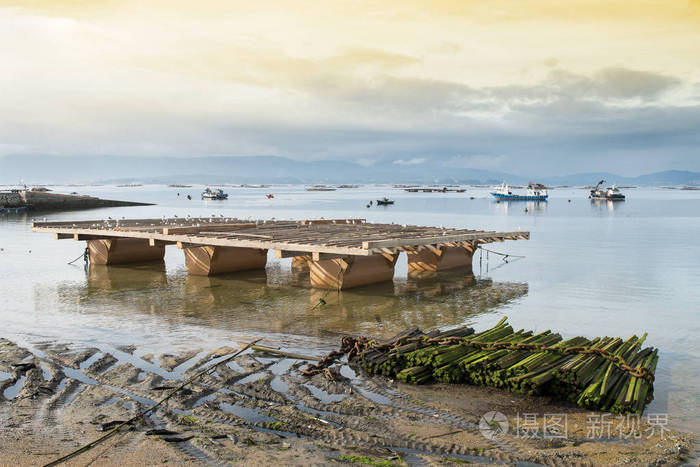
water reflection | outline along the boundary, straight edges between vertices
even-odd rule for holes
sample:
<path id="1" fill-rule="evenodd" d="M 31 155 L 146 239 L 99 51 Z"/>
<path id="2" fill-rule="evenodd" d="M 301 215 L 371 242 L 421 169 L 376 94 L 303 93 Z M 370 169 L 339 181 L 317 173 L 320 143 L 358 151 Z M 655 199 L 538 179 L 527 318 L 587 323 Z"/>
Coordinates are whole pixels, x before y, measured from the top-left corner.
<path id="1" fill-rule="evenodd" d="M 238 273 L 213 277 L 189 276 L 183 269 L 167 273 L 162 261 L 135 266 L 87 266 L 85 283 L 62 284 L 57 287 L 58 301 L 68 310 L 82 314 L 99 314 L 105 325 L 127 315 L 137 321 L 141 313 L 169 324 L 183 324 L 268 334 L 291 334 L 318 336 L 331 332 L 368 333 L 374 335 L 389 335 L 412 325 L 427 329 L 460 324 L 479 314 L 487 313 L 528 293 L 528 285 L 522 283 L 494 282 L 488 279 L 476 279 L 468 268 L 428 274 L 414 274 L 388 282 L 337 292 L 310 288 L 308 276 L 280 263 L 274 263 L 265 271 Z M 37 295 L 50 292 L 38 286 Z"/>
<path id="2" fill-rule="evenodd" d="M 616 206 L 616 202 L 611 200 L 600 199 L 596 199 L 592 198 L 591 200 L 591 207 L 595 210 L 602 212 L 614 213 Z"/>
<path id="3" fill-rule="evenodd" d="M 107 294 L 111 291 L 118 290 L 124 291 L 147 288 L 161 288 L 167 285 L 166 266 L 163 260 L 150 262 L 136 265 L 115 265 L 111 266 L 90 264 L 86 265 L 88 293 Z"/>
<path id="4" fill-rule="evenodd" d="M 520 213 L 535 214 L 535 215 L 546 213 L 548 204 L 547 201 L 534 201 L 512 200 L 493 200 L 494 209 L 497 214 L 504 215 Z"/>

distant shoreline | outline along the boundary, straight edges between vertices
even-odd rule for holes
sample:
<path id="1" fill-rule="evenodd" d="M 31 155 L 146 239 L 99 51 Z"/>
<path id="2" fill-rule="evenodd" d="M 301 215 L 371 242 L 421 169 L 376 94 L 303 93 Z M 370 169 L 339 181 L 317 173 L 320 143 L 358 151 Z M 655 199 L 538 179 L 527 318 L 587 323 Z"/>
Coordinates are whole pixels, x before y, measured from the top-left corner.
<path id="1" fill-rule="evenodd" d="M 51 193 L 43 191 L 17 190 L 0 191 L 0 207 L 16 209 L 17 208 L 23 208 L 32 211 L 40 211 L 47 212 L 67 210 L 80 210 L 107 207 L 145 206 L 153 204 L 139 202 L 103 199 L 91 196 L 72 194 Z"/>

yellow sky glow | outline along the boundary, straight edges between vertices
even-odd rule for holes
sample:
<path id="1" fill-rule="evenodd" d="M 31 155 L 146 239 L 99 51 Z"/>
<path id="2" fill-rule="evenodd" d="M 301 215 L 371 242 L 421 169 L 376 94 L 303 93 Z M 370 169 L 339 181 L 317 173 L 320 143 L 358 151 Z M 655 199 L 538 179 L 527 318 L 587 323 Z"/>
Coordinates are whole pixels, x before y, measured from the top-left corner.
<path id="1" fill-rule="evenodd" d="M 269 122 L 291 126 L 320 125 L 410 130 L 427 127 L 459 129 L 467 116 L 478 125 L 490 122 L 508 129 L 519 105 L 565 99 L 597 100 L 608 106 L 697 105 L 700 92 L 700 1 L 530 0 L 491 2 L 465 0 L 319 1 L 302 0 L 246 1 L 123 0 L 113 1 L 0 0 L 0 84 L 6 96 L 0 101 L 0 112 L 13 117 L 0 142 L 0 152 L 33 149 L 17 135 L 30 126 L 43 139 L 54 133 L 78 131 L 107 147 L 120 135 L 106 136 L 111 125 L 128 134 L 153 117 L 190 128 L 192 142 L 199 131 L 225 118 L 228 124 L 253 126 Z M 282 151 L 277 143 L 236 139 L 236 151 Z M 153 152 L 168 151 L 166 143 L 143 142 L 153 145 Z M 629 80 L 640 92 L 624 93 L 624 80 Z M 69 145 L 67 136 L 53 140 L 54 148 Z M 223 141 L 216 151 L 233 151 Z"/>

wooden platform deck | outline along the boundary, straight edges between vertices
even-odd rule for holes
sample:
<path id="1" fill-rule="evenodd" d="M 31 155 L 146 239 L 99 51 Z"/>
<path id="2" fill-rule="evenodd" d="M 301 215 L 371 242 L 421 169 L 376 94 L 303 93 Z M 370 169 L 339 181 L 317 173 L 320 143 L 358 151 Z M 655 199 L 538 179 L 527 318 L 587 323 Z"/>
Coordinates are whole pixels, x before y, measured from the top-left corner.
<path id="1" fill-rule="evenodd" d="M 390 263 L 391 275 L 398 254 L 405 251 L 409 256 L 409 269 L 430 271 L 471 264 L 471 257 L 478 244 L 530 238 L 527 231 L 502 232 L 390 224 L 368 223 L 363 219 L 263 220 L 212 217 L 208 218 L 177 218 L 79 221 L 71 222 L 34 222 L 32 231 L 53 233 L 57 239 L 83 240 L 88 242 L 91 261 L 106 264 L 151 260 L 158 256 L 162 259 L 165 246 L 173 244 L 185 250 L 189 273 L 206 275 L 264 267 L 267 250 L 274 250 L 278 258 L 292 258 L 310 263 L 314 283 L 314 268 L 339 268 L 338 280 L 352 264 L 370 264 L 373 271 L 380 267 L 376 257 L 382 257 Z M 323 278 L 315 282 L 335 282 L 324 269 Z"/>
<path id="2" fill-rule="evenodd" d="M 507 240 L 529 239 L 529 231 L 501 232 L 390 224 L 368 223 L 363 219 L 325 219 L 294 221 L 266 220 L 247 220 L 231 218 L 207 218 L 188 218 L 110 220 L 63 222 L 36 222 L 31 226 L 34 232 L 53 232 L 57 239 L 70 238 L 77 240 L 87 240 L 103 238 L 141 238 L 157 242 L 180 243 L 181 247 L 185 245 L 205 245 L 249 248 L 272 249 L 287 253 L 311 253 L 358 256 L 414 250 L 422 246 L 457 246 L 496 242 Z"/>

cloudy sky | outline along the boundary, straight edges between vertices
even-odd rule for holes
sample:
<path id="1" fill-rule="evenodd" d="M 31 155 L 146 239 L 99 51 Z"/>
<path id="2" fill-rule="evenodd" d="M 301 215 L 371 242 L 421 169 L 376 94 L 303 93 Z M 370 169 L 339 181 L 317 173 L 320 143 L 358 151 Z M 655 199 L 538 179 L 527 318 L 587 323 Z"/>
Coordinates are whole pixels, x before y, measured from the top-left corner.
<path id="1" fill-rule="evenodd" d="M 369 165 L 381 159 L 402 164 L 475 168 L 548 175 L 604 170 L 633 175 L 672 168 L 700 171 L 700 0 L 518 0 L 495 2 L 464 0 L 311 1 L 53 0 L 0 1 L 0 154 L 186 156 L 209 155 L 280 155 L 302 160 L 345 158 Z"/>

